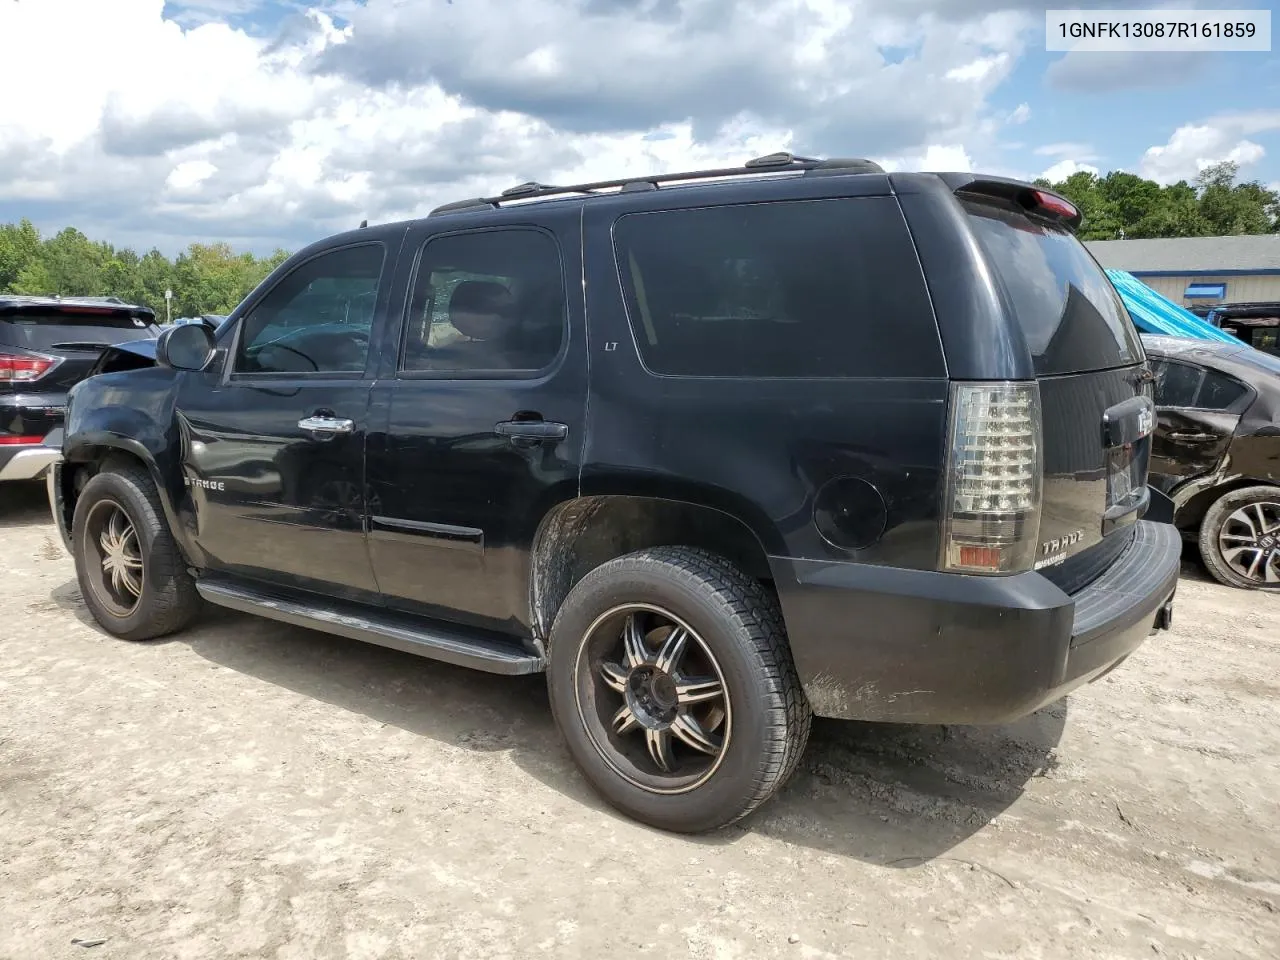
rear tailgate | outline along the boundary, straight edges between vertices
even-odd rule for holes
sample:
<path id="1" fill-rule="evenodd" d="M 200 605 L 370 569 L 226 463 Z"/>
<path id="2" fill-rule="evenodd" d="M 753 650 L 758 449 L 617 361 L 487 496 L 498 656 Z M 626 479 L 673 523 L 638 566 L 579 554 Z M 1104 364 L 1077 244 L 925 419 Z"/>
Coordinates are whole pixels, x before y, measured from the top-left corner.
<path id="1" fill-rule="evenodd" d="M 1070 593 L 1099 576 L 1130 540 L 1132 525 L 1146 507 L 1146 478 L 1154 416 L 1141 343 L 1124 306 L 1101 268 L 1065 225 L 1029 215 L 1023 208 L 995 197 L 965 197 L 963 203 L 980 244 L 1027 343 L 1039 383 L 1044 435 L 1044 472 L 1043 503 L 1035 566 Z"/>
<path id="2" fill-rule="evenodd" d="M 31 443 L 63 422 L 66 393 L 73 385 L 86 377 L 105 349 L 113 344 L 159 335 L 150 311 L 137 306 L 43 300 L 13 301 L 0 304 L 0 443 Z"/>

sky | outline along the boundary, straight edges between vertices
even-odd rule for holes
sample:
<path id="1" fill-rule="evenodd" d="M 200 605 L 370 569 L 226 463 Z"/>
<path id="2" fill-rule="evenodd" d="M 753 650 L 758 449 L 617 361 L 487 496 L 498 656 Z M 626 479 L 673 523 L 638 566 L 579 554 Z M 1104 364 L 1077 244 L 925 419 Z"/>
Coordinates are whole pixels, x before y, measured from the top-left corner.
<path id="1" fill-rule="evenodd" d="M 1235 159 L 1244 177 L 1280 187 L 1280 55 L 1273 53 L 1047 53 L 1044 10 L 1062 5 L 1012 0 L 0 0 L 6 91 L 0 102 L 0 223 L 28 217 L 47 233 L 72 224 L 96 240 L 173 254 L 192 242 L 224 241 L 259 253 L 301 245 L 358 224 L 420 216 L 442 202 L 494 193 L 523 181 L 570 182 L 735 164 L 780 149 L 810 156 L 868 156 L 890 169 L 959 170 L 1058 179 L 1075 170 L 1128 170 L 1165 183 L 1192 179 L 1208 163 Z M 1085 2 L 1076 7 L 1186 6 L 1190 3 Z M 1267 5 L 1197 2 L 1196 9 Z"/>

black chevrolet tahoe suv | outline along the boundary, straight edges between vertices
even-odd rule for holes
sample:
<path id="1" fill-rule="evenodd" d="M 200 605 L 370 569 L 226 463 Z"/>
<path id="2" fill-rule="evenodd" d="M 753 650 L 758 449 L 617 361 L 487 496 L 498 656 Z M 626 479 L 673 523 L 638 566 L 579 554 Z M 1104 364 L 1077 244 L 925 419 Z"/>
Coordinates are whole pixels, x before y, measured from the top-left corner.
<path id="1" fill-rule="evenodd" d="M 1142 346 L 1108 278 L 1072 234 L 1080 215 L 1062 198 L 1025 183 L 970 174 L 886 173 L 868 161 L 799 159 L 783 153 L 725 169 L 559 187 L 525 183 L 499 196 L 448 204 L 420 220 L 356 229 L 309 246 L 282 265 L 217 329 L 184 324 L 144 346 L 113 350 L 70 396 L 62 459 L 49 474 L 50 500 L 91 613 L 108 632 L 135 641 L 180 630 L 203 601 L 500 674 L 546 673 L 552 709 L 574 761 L 609 802 L 646 823 L 690 833 L 733 823 L 770 797 L 795 769 L 813 716 L 918 723 L 1001 723 L 1031 712 L 1110 670 L 1169 620 L 1181 547 L 1175 527 L 1146 517 L 1153 402 Z"/>
<path id="2" fill-rule="evenodd" d="M 0 293 L 0 481 L 37 479 L 59 455 L 62 420 L 67 390 L 88 374 L 105 348 L 123 341 L 155 338 L 159 333 L 152 309 L 113 298 L 26 296 Z"/>

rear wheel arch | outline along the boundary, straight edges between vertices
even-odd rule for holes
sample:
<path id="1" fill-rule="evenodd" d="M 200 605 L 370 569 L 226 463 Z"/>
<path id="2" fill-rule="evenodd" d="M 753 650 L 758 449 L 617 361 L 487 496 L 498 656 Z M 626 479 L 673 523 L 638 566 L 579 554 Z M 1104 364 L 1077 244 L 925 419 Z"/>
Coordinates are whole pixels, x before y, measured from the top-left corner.
<path id="1" fill-rule="evenodd" d="M 1237 476 L 1195 494 L 1177 509 L 1175 515 L 1175 525 L 1181 530 L 1193 535 L 1198 533 L 1201 524 L 1209 509 L 1224 496 L 1249 487 L 1272 485 L 1269 481 L 1243 476 Z"/>
<path id="2" fill-rule="evenodd" d="M 530 586 L 531 622 L 536 636 L 545 641 L 560 607 L 574 586 L 593 570 L 611 560 L 645 549 L 668 546 L 696 547 L 719 557 L 761 583 L 773 580 L 768 555 L 761 538 L 745 521 L 724 511 L 695 502 L 640 495 L 607 494 L 578 497 L 558 504 L 545 515 L 535 535 L 530 563 Z"/>

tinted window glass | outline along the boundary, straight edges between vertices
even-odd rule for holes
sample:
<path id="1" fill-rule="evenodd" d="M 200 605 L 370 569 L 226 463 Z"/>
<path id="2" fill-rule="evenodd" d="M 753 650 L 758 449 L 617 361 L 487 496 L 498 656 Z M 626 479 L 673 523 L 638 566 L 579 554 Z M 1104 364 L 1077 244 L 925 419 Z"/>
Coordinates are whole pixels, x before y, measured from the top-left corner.
<path id="1" fill-rule="evenodd" d="M 1247 393 L 1247 388 L 1235 379 L 1214 371 L 1207 371 L 1196 402 L 1197 407 L 1210 410 L 1222 410 L 1231 406 Z"/>
<path id="2" fill-rule="evenodd" d="M 66 312 L 33 312 L 0 315 L 0 344 L 37 350 L 58 348 L 73 349 L 78 346 L 107 345 L 158 336 L 160 330 L 146 318 L 136 318 L 126 313 L 91 314 Z"/>
<path id="3" fill-rule="evenodd" d="M 417 272 L 401 366 L 405 371 L 455 373 L 536 371 L 547 367 L 559 353 L 565 334 L 565 293 L 560 259 L 556 241 L 542 232 L 526 229 L 506 229 L 440 237 L 427 242 Z"/>
<path id="4" fill-rule="evenodd" d="M 1008 296 L 1040 374 L 1058 374 L 1108 368 L 1138 362 L 1143 354 L 1130 316 L 1108 278 L 1079 241 L 1066 229 L 1029 219 L 1022 212 L 984 203 L 965 203 L 978 239 Z"/>
<path id="5" fill-rule="evenodd" d="M 355 373 L 364 372 L 384 253 L 382 244 L 367 244 L 326 253 L 306 262 L 284 277 L 244 319 L 234 368 L 235 372 L 286 374 L 325 373 Z"/>
<path id="6" fill-rule="evenodd" d="M 945 375 L 938 333 L 910 235 L 894 198 L 863 198 L 800 202 L 780 202 L 625 215 L 615 226 L 616 251 L 633 332 L 646 366 L 656 374 L 735 377 L 932 377 Z"/>
<path id="7" fill-rule="evenodd" d="M 1254 348 L 1267 358 L 1266 360 L 1254 359 L 1261 366 L 1274 372 L 1280 372 L 1280 364 L 1275 363 L 1275 357 L 1280 355 L 1280 328 L 1251 328 L 1252 338 L 1248 340 Z"/>
<path id="8" fill-rule="evenodd" d="M 1154 399 L 1157 406 L 1176 407 L 1194 407 L 1204 371 L 1200 368 L 1185 364 L 1166 361 L 1154 361 L 1152 367 L 1156 378 L 1155 383 Z"/>

